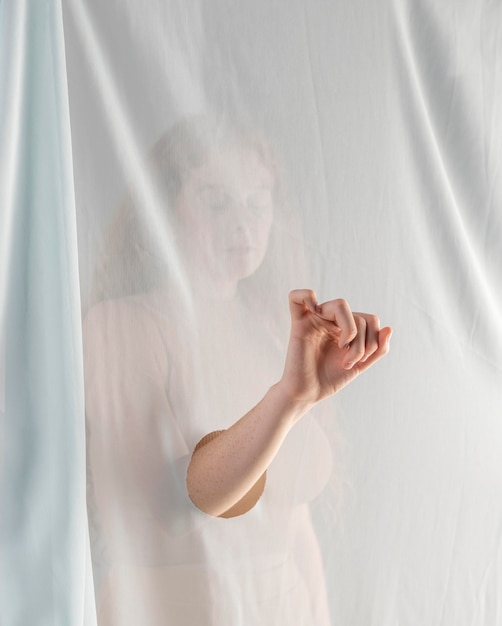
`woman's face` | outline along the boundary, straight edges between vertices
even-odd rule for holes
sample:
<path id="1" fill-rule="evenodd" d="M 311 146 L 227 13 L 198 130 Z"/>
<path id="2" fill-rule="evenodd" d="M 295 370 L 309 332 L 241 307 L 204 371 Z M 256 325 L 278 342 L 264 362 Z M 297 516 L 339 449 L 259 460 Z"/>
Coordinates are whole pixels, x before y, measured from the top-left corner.
<path id="1" fill-rule="evenodd" d="M 189 260 L 210 279 L 227 285 L 238 281 L 252 274 L 260 265 L 265 255 L 273 216 L 273 176 L 263 163 L 258 154 L 250 149 L 229 146 L 212 152 L 203 164 L 190 172 L 177 199 L 176 208 L 182 245 Z"/>

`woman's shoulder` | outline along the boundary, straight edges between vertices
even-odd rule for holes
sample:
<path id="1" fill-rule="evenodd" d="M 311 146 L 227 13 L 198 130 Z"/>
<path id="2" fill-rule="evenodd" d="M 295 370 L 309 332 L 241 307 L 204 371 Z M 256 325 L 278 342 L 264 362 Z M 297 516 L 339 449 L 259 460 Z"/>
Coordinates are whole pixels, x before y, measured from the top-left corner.
<path id="1" fill-rule="evenodd" d="M 146 294 L 106 300 L 100 302 L 92 306 L 86 314 L 83 321 L 83 335 L 84 351 L 115 352 L 133 357 L 141 358 L 141 354 L 155 354 L 164 361 L 166 357 L 166 330 L 167 320 L 161 317 L 152 305 L 151 298 Z"/>
<path id="2" fill-rule="evenodd" d="M 156 305 L 156 298 L 155 294 L 148 294 L 139 294 L 118 298 L 103 300 L 93 305 L 86 313 L 83 320 L 84 327 L 92 327 L 97 325 L 112 329 L 117 329 L 126 325 L 141 326 L 160 325 L 160 310 Z"/>

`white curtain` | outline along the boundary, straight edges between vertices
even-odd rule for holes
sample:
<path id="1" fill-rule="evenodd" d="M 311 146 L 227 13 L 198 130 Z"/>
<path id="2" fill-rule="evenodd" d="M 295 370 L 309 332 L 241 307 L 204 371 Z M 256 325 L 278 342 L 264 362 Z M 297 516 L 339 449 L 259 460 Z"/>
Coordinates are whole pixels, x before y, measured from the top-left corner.
<path id="1" fill-rule="evenodd" d="M 0 624 L 290 626 L 497 626 L 502 614 L 502 4 L 486 0 L 273 1 L 95 0 L 1 0 L 0 234 L 1 568 Z M 354 311 L 375 314 L 394 330 L 389 354 L 332 397 L 316 405 L 291 429 L 271 463 L 242 515 L 221 517 L 203 512 L 189 498 L 185 475 L 197 442 L 213 431 L 226 431 L 268 394 L 283 372 L 289 333 L 288 291 L 300 288 L 314 289 L 321 302 L 343 297 Z"/>

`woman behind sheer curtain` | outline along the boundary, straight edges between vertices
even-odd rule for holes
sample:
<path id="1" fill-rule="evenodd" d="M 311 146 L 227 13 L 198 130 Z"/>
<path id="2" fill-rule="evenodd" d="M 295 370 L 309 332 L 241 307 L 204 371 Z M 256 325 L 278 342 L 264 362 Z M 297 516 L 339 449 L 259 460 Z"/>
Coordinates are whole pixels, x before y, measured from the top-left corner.
<path id="1" fill-rule="evenodd" d="M 309 410 L 352 380 L 387 352 L 390 328 L 381 329 L 375 315 L 353 313 L 343 299 L 318 305 L 314 292 L 299 289 L 290 294 L 291 331 L 286 360 L 287 292 L 293 286 L 302 286 L 303 262 L 299 225 L 287 202 L 281 172 L 268 142 L 259 135 L 200 117 L 182 121 L 158 140 L 148 157 L 146 171 L 153 187 L 165 202 L 160 208 L 161 222 L 172 236 L 169 251 L 155 243 L 158 234 L 133 189 L 112 226 L 96 276 L 93 303 L 84 321 L 86 400 L 89 440 L 90 501 L 107 555 L 98 596 L 99 623 L 103 626 L 114 624 L 248 624 L 329 624 L 321 559 L 307 504 L 323 489 L 333 467 L 329 443 Z M 184 296 L 173 270 L 186 279 Z"/>

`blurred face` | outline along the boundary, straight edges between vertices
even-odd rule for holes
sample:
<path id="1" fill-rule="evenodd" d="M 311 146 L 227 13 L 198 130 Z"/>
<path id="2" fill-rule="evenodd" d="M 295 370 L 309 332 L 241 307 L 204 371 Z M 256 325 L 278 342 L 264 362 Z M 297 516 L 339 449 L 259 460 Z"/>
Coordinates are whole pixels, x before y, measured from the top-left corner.
<path id="1" fill-rule="evenodd" d="M 251 150 L 228 146 L 211 153 L 202 166 L 191 171 L 177 199 L 176 210 L 183 248 L 190 261 L 210 279 L 222 283 L 235 283 L 253 273 L 260 265 L 265 255 L 273 216 L 272 190 L 274 181 L 271 173 L 264 165 L 257 154 Z"/>

